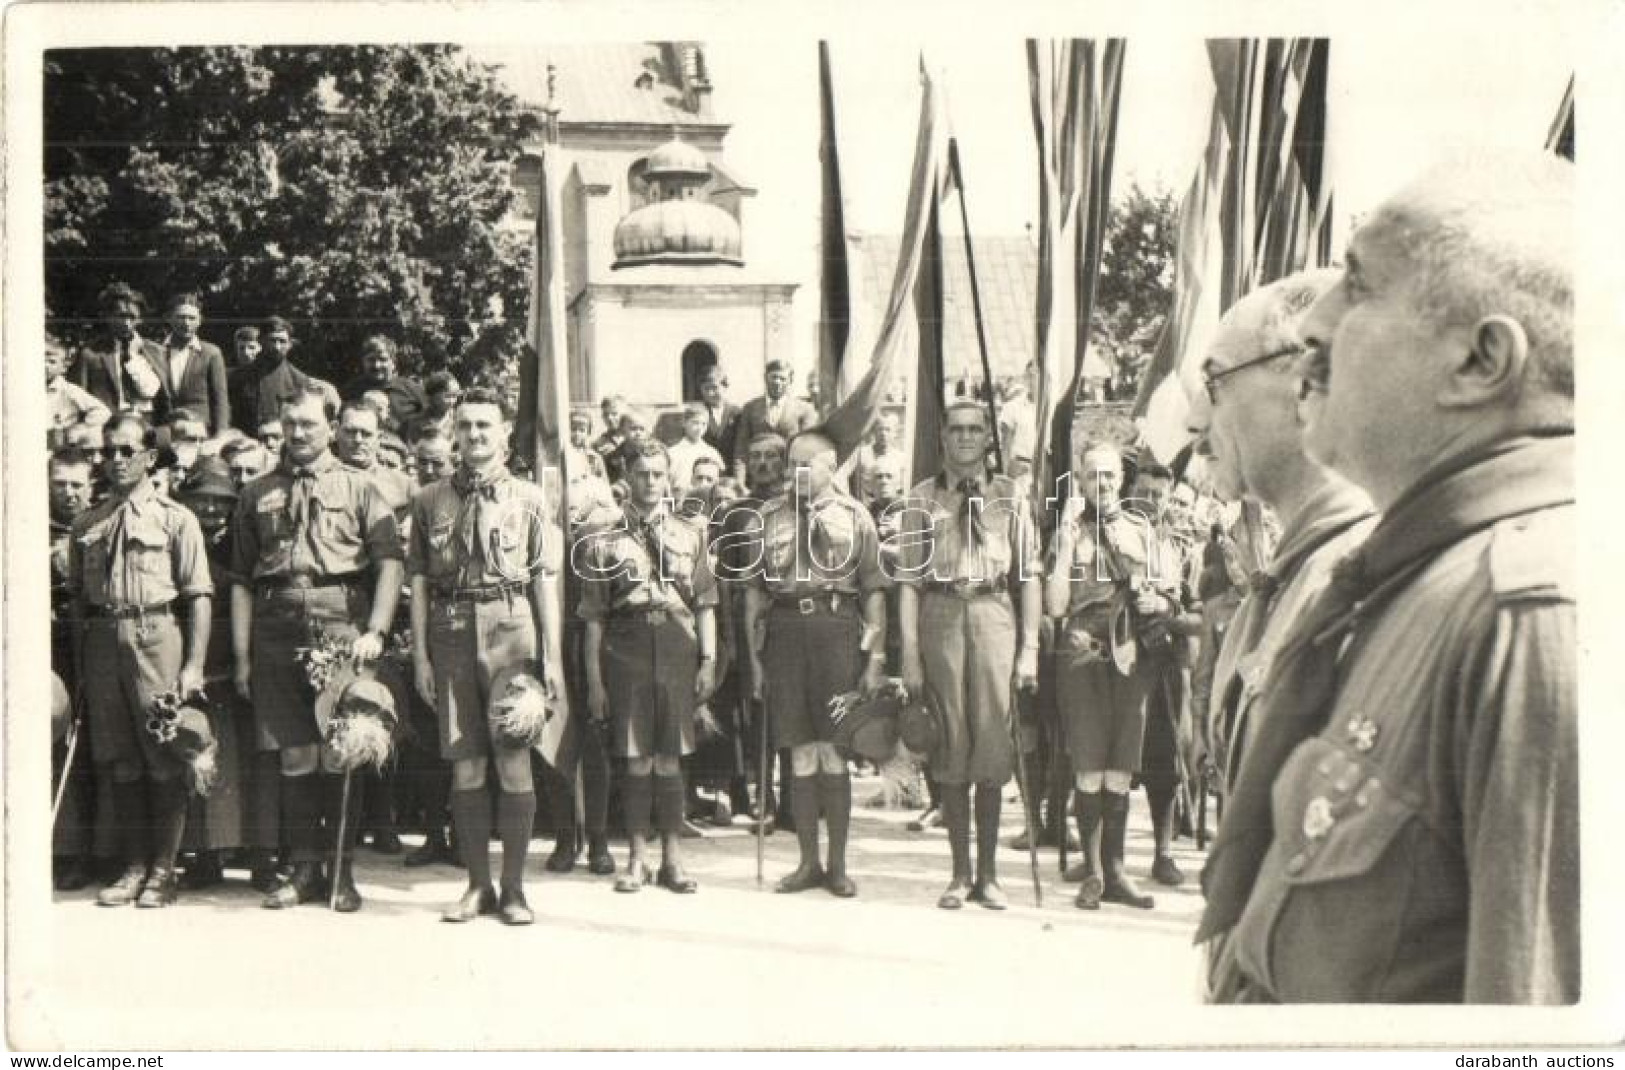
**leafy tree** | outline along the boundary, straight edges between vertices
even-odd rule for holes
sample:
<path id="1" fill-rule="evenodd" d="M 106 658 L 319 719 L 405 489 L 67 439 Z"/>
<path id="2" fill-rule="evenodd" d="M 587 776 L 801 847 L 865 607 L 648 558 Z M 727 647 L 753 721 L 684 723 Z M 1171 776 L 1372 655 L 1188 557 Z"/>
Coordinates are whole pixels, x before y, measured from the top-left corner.
<path id="1" fill-rule="evenodd" d="M 1132 399 L 1140 374 L 1155 348 L 1157 338 L 1172 307 L 1178 215 L 1174 197 L 1166 190 L 1145 191 L 1137 183 L 1111 207 L 1089 343 L 1118 371 L 1118 395 Z"/>
<path id="2" fill-rule="evenodd" d="M 370 333 L 386 332 L 400 341 L 403 366 L 420 372 L 455 364 L 480 334 L 525 313 L 531 254 L 526 235 L 500 226 L 519 196 L 510 179 L 510 165 L 535 121 L 482 64 L 471 62 L 454 45 L 63 50 L 47 53 L 45 69 L 47 307 L 56 330 L 81 337 L 94 325 L 96 295 L 107 282 L 122 278 L 157 304 L 176 291 L 195 290 L 203 296 L 210 330 L 225 344 L 234 325 L 278 313 L 295 321 L 301 362 L 314 372 L 341 382 L 354 372 L 359 343 Z"/>

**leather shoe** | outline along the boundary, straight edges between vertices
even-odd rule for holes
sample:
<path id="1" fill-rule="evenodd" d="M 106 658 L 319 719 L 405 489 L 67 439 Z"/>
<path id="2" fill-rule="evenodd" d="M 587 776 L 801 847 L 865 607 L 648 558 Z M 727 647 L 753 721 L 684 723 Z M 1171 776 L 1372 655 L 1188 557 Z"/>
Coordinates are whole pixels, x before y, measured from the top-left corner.
<path id="1" fill-rule="evenodd" d="M 442 921 L 450 923 L 465 923 L 473 920 L 479 916 L 496 913 L 498 907 L 496 893 L 490 885 L 480 887 L 469 887 L 457 902 L 443 911 Z"/>
<path id="2" fill-rule="evenodd" d="M 825 873 L 819 864 L 802 864 L 789 874 L 779 880 L 775 886 L 775 892 L 784 894 L 797 893 L 823 886 L 825 882 Z"/>
<path id="3" fill-rule="evenodd" d="M 1006 895 L 996 880 L 989 879 L 976 883 L 967 899 L 978 903 L 989 910 L 1007 910 L 1008 902 Z"/>
<path id="4" fill-rule="evenodd" d="M 149 875 L 144 865 L 131 862 L 117 880 L 101 890 L 97 898 L 97 905 L 111 907 L 127 905 L 138 898 Z"/>
<path id="5" fill-rule="evenodd" d="M 188 890 L 200 890 L 222 883 L 224 876 L 218 853 L 211 851 L 197 853 L 192 863 L 186 866 L 182 883 Z"/>
<path id="6" fill-rule="evenodd" d="M 504 887 L 501 892 L 498 907 L 499 916 L 502 923 L 512 926 L 520 926 L 532 924 L 535 916 L 529 907 L 521 888 L 515 887 Z"/>
<path id="7" fill-rule="evenodd" d="M 938 899 L 937 904 L 938 908 L 946 910 L 957 910 L 962 908 L 967 898 L 972 892 L 971 884 L 966 878 L 955 876 L 947 888 Z"/>
<path id="8" fill-rule="evenodd" d="M 137 908 L 162 908 L 173 904 L 177 898 L 177 875 L 172 867 L 161 867 L 153 870 L 136 902 Z"/>
<path id="9" fill-rule="evenodd" d="M 406 855 L 403 861 L 404 867 L 415 868 L 440 863 L 449 863 L 454 862 L 450 848 L 443 834 L 437 830 L 427 835 L 423 844 Z"/>
<path id="10" fill-rule="evenodd" d="M 1103 892 L 1103 882 L 1099 877 L 1093 874 L 1087 874 L 1082 878 L 1082 882 L 1074 903 L 1077 908 L 1087 910 L 1098 910 L 1101 904 Z"/>
<path id="11" fill-rule="evenodd" d="M 1161 884 L 1173 887 L 1181 885 L 1185 879 L 1184 875 L 1172 857 L 1167 855 L 1160 855 L 1155 858 L 1151 871 L 1154 880 Z"/>
<path id="12" fill-rule="evenodd" d="M 1063 874 L 1063 880 L 1068 883 L 1078 883 L 1086 879 L 1090 872 L 1090 868 L 1088 862 L 1080 862 L 1066 869 Z"/>
<path id="13" fill-rule="evenodd" d="M 351 864 L 346 862 L 341 867 L 337 880 L 337 889 L 333 899 L 332 910 L 342 913 L 354 913 L 362 908 L 363 900 L 354 882 Z"/>
<path id="14" fill-rule="evenodd" d="M 1141 893 L 1131 880 L 1121 873 L 1115 874 L 1108 872 L 1101 897 L 1102 901 L 1124 905 L 1137 909 L 1152 909 L 1155 903 L 1154 897 Z"/>
<path id="15" fill-rule="evenodd" d="M 694 894 L 697 890 L 697 881 L 686 873 L 680 865 L 661 865 L 658 875 L 658 881 L 659 885 L 679 894 Z"/>
<path id="16" fill-rule="evenodd" d="M 831 871 L 827 875 L 825 888 L 833 895 L 839 898 L 851 898 L 857 896 L 857 887 L 850 877 L 843 872 L 839 873 Z"/>
<path id="17" fill-rule="evenodd" d="M 304 862 L 295 864 L 292 875 L 267 894 L 261 905 L 267 909 L 288 909 L 304 903 L 316 901 L 323 897 L 325 889 L 320 863 Z"/>
<path id="18" fill-rule="evenodd" d="M 252 863 L 250 871 L 250 886 L 256 891 L 264 895 L 269 894 L 277 888 L 279 880 L 275 863 L 268 855 Z"/>
<path id="19" fill-rule="evenodd" d="M 68 892 L 82 889 L 88 885 L 90 878 L 82 862 L 76 858 L 59 862 L 53 877 L 53 886 L 56 891 Z"/>
<path id="20" fill-rule="evenodd" d="M 564 874 L 573 871 L 580 853 L 578 844 L 573 833 L 564 833 L 557 837 L 554 848 L 543 866 L 547 871 Z"/>
<path id="21" fill-rule="evenodd" d="M 719 794 L 716 798 L 710 819 L 710 823 L 715 827 L 725 828 L 734 825 L 734 814 L 732 806 L 726 795 Z"/>
<path id="22" fill-rule="evenodd" d="M 402 842 L 396 832 L 391 830 L 373 833 L 371 840 L 371 846 L 374 851 L 381 854 L 393 856 L 401 854 L 404 849 Z"/>
<path id="23" fill-rule="evenodd" d="M 588 871 L 595 875 L 610 875 L 615 873 L 616 867 L 614 859 L 607 842 L 603 837 L 594 837 L 589 846 L 588 859 Z"/>
<path id="24" fill-rule="evenodd" d="M 918 817 L 908 822 L 907 829 L 911 832 L 923 832 L 929 829 L 939 827 L 941 823 L 940 813 L 936 807 L 929 807 Z"/>
<path id="25" fill-rule="evenodd" d="M 615 892 L 631 894 L 639 892 L 645 884 L 650 883 L 651 877 L 645 864 L 638 860 L 631 860 L 628 865 L 627 869 L 617 877 L 614 886 Z"/>

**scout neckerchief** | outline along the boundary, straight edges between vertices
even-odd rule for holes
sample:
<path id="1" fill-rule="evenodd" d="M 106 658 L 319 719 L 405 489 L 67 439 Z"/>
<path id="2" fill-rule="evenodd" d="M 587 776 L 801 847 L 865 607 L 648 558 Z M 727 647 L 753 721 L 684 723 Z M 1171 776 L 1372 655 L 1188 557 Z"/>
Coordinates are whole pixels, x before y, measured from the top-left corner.
<path id="1" fill-rule="evenodd" d="M 1335 567 L 1330 581 L 1282 643 L 1254 714 L 1256 725 L 1201 880 L 1207 903 L 1195 940 L 1201 942 L 1233 927 L 1243 912 L 1274 836 L 1271 799 L 1275 778 L 1298 745 L 1322 731 L 1336 699 L 1340 659 L 1359 621 L 1370 615 L 1452 545 L 1507 518 L 1574 502 L 1572 430 L 1510 439 L 1447 463 L 1424 477 L 1391 508 L 1364 543 Z"/>
<path id="2" fill-rule="evenodd" d="M 482 471 L 474 471 L 461 467 L 454 473 L 451 482 L 460 499 L 458 526 L 458 535 L 464 550 L 464 581 L 468 579 L 468 572 L 482 578 L 488 571 L 487 567 L 493 555 L 481 541 L 480 532 L 485 531 L 485 505 L 496 502 L 498 486 L 507 473 L 498 463 Z"/>
<path id="3" fill-rule="evenodd" d="M 310 501 L 319 474 L 325 467 L 322 462 L 329 455 L 325 453 L 305 465 L 289 464 L 288 469 L 292 484 L 289 497 L 289 512 L 297 537 L 303 538 L 307 529 Z"/>

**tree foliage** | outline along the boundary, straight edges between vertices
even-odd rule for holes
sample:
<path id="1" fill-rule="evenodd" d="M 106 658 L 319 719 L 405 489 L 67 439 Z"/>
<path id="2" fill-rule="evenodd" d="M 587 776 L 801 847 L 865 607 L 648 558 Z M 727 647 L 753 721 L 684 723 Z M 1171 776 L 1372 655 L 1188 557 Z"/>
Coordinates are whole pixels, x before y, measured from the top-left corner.
<path id="1" fill-rule="evenodd" d="M 57 331 L 80 338 L 94 325 L 96 295 L 106 283 L 122 278 L 157 306 L 175 292 L 196 291 L 205 301 L 205 334 L 228 346 L 233 327 L 278 313 L 294 321 L 301 362 L 315 373 L 343 381 L 354 369 L 359 344 L 369 333 L 386 332 L 400 341 L 404 368 L 420 371 L 459 365 L 479 335 L 525 313 L 532 256 L 527 235 L 500 226 L 517 198 L 509 170 L 535 119 L 479 65 L 452 46 L 306 47 L 64 50 L 47 53 L 45 68 L 46 209 L 45 252 L 48 312 Z"/>
<path id="2" fill-rule="evenodd" d="M 1177 237 L 1178 209 L 1172 195 L 1166 190 L 1147 191 L 1136 184 L 1111 207 L 1092 323 L 1090 344 L 1117 373 L 1117 396 L 1132 398 L 1143 369 L 1172 308 Z"/>

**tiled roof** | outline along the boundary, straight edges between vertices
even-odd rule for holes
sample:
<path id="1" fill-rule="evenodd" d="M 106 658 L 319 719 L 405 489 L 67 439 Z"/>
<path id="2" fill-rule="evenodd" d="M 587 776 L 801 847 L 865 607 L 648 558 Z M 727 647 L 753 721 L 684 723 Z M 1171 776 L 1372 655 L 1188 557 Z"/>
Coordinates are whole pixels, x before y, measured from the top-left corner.
<path id="1" fill-rule="evenodd" d="M 975 258 L 990 359 L 996 378 L 1020 375 L 1034 354 L 1037 248 L 1026 236 L 981 236 L 974 239 Z M 968 267 L 962 235 L 944 233 L 944 320 L 945 371 L 950 378 L 967 374 L 980 379 L 981 369 Z M 853 295 L 859 311 L 877 329 L 890 294 L 900 243 L 898 235 L 849 235 Z"/>
<path id="2" fill-rule="evenodd" d="M 497 79 L 525 103 L 537 107 L 547 100 L 547 67 L 551 64 L 557 67 L 557 89 L 561 123 L 598 123 L 679 124 L 712 123 L 716 120 L 698 115 L 685 104 L 681 73 L 670 68 L 676 50 L 657 42 L 567 44 L 527 47 L 476 46 L 469 49 L 475 59 L 498 65 Z M 647 72 L 653 79 L 646 89 L 639 86 L 640 76 Z"/>

